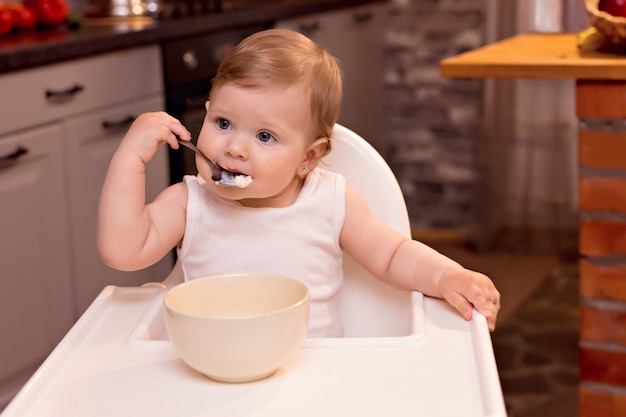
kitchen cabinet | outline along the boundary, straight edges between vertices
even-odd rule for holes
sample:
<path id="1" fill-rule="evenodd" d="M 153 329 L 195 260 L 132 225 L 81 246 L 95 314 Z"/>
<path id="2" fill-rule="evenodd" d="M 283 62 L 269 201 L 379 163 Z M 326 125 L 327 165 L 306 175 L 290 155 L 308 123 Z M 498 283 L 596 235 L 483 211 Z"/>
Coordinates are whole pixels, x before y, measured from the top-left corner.
<path id="1" fill-rule="evenodd" d="M 140 271 L 130 272 L 115 270 L 103 264 L 97 252 L 96 241 L 96 216 L 99 197 L 109 163 L 119 143 L 130 124 L 141 113 L 162 109 L 164 104 L 161 97 L 153 97 L 99 110 L 100 111 L 70 119 L 64 123 L 64 144 L 66 159 L 70 221 L 76 296 L 78 310 L 80 314 L 87 308 L 106 285 L 135 286 L 151 281 L 161 281 L 169 272 L 173 264 L 167 260 Z M 146 201 L 151 201 L 167 186 L 169 179 L 167 157 L 167 151 L 164 146 L 146 168 Z"/>
<path id="2" fill-rule="evenodd" d="M 101 261 L 96 249 L 96 219 L 99 194 L 109 162 L 128 126 L 140 113 L 164 109 L 160 50 L 157 45 L 127 50 L 0 76 L 2 123 L 0 127 L 0 261 L 4 291 L 0 292 L 0 315 L 4 318 L 0 327 L 3 341 L 0 345 L 0 410 L 56 345 L 95 297 L 109 284 L 135 286 L 146 282 L 163 280 L 173 265 L 172 255 L 142 271 L 122 272 L 111 269 Z M 164 147 L 147 166 L 147 198 L 152 199 L 169 184 L 167 151 Z"/>
<path id="3" fill-rule="evenodd" d="M 0 246 L 1 284 L 3 288 L 0 292 L 0 332 L 2 339 L 0 346 L 0 409 L 58 342 L 73 323 L 74 312 L 72 294 L 69 221 L 66 197 L 67 186 L 64 180 L 64 167 L 62 127 L 57 123 L 14 134 L 0 137 Z"/>
<path id="4" fill-rule="evenodd" d="M 276 27 L 299 31 L 320 45 L 328 49 L 341 63 L 344 76 L 344 95 L 339 122 L 365 138 L 384 156 L 386 152 L 386 141 L 384 135 L 384 64 L 383 54 L 385 21 L 387 10 L 387 2 L 380 2 L 302 16 L 278 21 Z"/>

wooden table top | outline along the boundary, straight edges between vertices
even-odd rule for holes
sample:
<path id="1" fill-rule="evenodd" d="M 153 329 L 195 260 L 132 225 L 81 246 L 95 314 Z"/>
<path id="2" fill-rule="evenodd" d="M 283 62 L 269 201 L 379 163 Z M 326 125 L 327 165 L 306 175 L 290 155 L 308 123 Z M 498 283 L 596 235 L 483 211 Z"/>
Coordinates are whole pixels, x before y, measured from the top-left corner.
<path id="1" fill-rule="evenodd" d="M 577 43 L 577 33 L 570 33 L 544 34 L 522 34 L 440 61 L 440 73 L 445 77 L 468 78 L 541 78 L 619 80 L 626 80 L 626 54 L 599 52 L 579 49 Z"/>

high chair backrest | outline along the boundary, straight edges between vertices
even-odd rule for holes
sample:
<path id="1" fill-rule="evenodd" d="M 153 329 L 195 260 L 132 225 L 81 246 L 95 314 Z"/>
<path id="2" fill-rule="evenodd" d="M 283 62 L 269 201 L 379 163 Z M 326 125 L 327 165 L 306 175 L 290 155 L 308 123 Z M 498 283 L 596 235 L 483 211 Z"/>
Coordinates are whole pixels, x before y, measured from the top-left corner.
<path id="1" fill-rule="evenodd" d="M 332 152 L 321 161 L 320 167 L 342 174 L 348 183 L 364 197 L 372 214 L 393 228 L 407 236 L 411 236 L 410 225 L 405 201 L 397 180 L 389 166 L 377 151 L 363 138 L 344 126 L 337 124 L 334 129 L 335 136 L 332 143 Z M 372 276 L 348 256 L 344 254 L 344 273 L 345 281 L 341 295 L 341 312 L 346 337 L 370 337 L 407 335 L 410 331 L 410 293 L 396 289 L 380 281 Z"/>
<path id="2" fill-rule="evenodd" d="M 334 128 L 335 137 L 332 143 L 331 153 L 324 158 L 320 166 L 326 169 L 342 174 L 350 185 L 356 189 L 365 199 L 372 213 L 393 228 L 409 237 L 411 236 L 409 219 L 404 198 L 397 180 L 390 167 L 378 152 L 364 139 L 356 133 L 337 123 Z"/>

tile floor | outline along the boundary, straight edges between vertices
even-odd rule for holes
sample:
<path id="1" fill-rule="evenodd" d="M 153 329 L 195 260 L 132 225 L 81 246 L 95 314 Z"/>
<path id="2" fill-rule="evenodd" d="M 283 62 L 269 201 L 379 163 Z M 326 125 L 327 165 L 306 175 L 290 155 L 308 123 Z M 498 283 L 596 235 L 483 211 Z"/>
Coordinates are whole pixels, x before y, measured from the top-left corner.
<path id="1" fill-rule="evenodd" d="M 502 306 L 496 330 L 491 336 L 506 406 L 509 417 L 576 417 L 578 413 L 578 341 L 579 321 L 578 298 L 578 270 L 575 240 L 545 250 L 510 248 L 478 253 L 461 241 L 421 239 L 427 243 L 465 266 L 485 273 L 491 277 L 501 292 Z"/>

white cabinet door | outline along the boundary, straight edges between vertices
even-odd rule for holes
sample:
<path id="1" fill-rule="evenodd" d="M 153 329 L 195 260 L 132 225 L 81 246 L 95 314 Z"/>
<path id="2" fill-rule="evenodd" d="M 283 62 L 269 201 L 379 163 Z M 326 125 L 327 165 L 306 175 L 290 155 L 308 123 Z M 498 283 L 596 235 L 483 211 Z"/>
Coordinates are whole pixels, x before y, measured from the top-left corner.
<path id="1" fill-rule="evenodd" d="M 72 245 L 73 249 L 72 253 L 79 312 L 83 312 L 106 285 L 133 286 L 153 281 L 162 281 L 173 267 L 173 257 L 169 256 L 158 263 L 144 270 L 132 272 L 117 271 L 105 265 L 100 258 L 96 246 L 96 221 L 99 196 L 109 163 L 123 136 L 134 118 L 144 112 L 162 110 L 163 102 L 159 95 L 152 98 L 141 100 L 102 109 L 84 116 L 72 118 L 64 122 L 65 150 L 67 157 L 67 178 L 69 186 L 69 198 Z M 169 174 L 167 152 L 164 146 L 147 167 L 147 198 L 149 202 L 169 185 Z"/>
<path id="2" fill-rule="evenodd" d="M 386 151 L 386 143 L 384 135 L 384 74 L 383 61 L 384 31 L 387 7 L 386 3 L 378 3 L 320 13 L 279 21 L 275 27 L 291 29 L 302 33 L 320 45 L 328 49 L 340 61 L 344 75 L 344 94 L 339 123 L 353 130 L 365 138 L 384 156 Z"/>
<path id="3" fill-rule="evenodd" d="M 49 353 L 73 324 L 74 310 L 69 253 L 70 244 L 68 232 L 67 201 L 63 164 L 62 131 L 60 125 L 55 124 L 11 135 L 0 137 L 0 264 L 2 268 L 0 273 L 2 289 L 0 293 L 0 406 L 26 379 Z"/>

